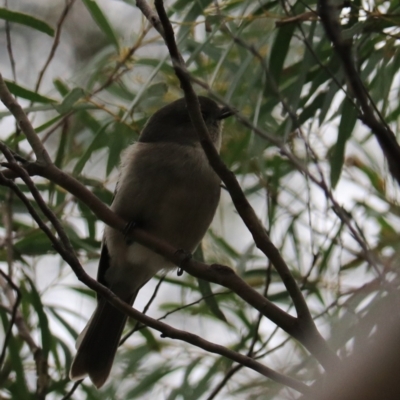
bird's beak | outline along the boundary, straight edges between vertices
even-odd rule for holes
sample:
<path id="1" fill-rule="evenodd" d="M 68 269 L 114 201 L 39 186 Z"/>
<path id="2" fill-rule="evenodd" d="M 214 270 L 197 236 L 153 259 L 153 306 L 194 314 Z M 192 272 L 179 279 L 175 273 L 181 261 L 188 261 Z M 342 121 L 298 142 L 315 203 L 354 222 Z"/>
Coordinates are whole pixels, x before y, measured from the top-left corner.
<path id="1" fill-rule="evenodd" d="M 237 112 L 237 110 L 231 107 L 225 106 L 220 109 L 219 120 L 225 119 L 233 115 Z"/>

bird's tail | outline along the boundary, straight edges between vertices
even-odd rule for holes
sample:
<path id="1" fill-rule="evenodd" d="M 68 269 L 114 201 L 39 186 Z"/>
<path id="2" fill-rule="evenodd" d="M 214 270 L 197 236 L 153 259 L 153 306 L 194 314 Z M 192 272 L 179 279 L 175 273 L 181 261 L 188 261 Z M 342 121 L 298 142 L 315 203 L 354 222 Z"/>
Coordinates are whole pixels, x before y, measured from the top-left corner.
<path id="1" fill-rule="evenodd" d="M 76 380 L 83 379 L 87 374 L 98 389 L 105 383 L 109 375 L 127 317 L 104 299 L 99 298 L 97 307 L 92 317 L 78 339 L 77 344 L 77 353 L 72 363 L 70 374 L 70 380 Z"/>

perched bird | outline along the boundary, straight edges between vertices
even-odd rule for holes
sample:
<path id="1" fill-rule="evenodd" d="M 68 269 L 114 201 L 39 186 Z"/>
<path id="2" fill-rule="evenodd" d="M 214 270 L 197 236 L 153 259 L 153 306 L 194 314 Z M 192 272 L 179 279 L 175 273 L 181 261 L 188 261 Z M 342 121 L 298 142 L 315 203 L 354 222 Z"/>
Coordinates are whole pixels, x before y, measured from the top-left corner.
<path id="1" fill-rule="evenodd" d="M 111 208 L 115 213 L 157 237 L 164 240 L 178 249 L 193 252 L 201 241 L 213 219 L 220 197 L 220 179 L 210 166 L 188 114 L 185 100 L 181 98 L 157 111 L 148 121 L 139 138 L 138 142 L 127 148 L 122 157 L 120 176 Z M 127 303 L 132 305 L 141 287 L 159 271 L 171 269 L 175 267 L 172 263 L 139 243 L 125 240 L 124 234 L 106 225 L 98 271 L 97 280 L 106 286 Z M 88 323 L 77 340 L 77 353 L 73 361 L 70 372 L 70 379 L 75 380 L 81 379 L 88 375 L 96 387 L 100 388 L 108 378 L 127 317 L 98 295 L 97 307 Z M 199 96 L 201 111 L 214 146 L 219 151 L 221 143 L 222 120 L 233 114 L 231 110 L 219 107 L 216 102 L 206 97 Z"/>

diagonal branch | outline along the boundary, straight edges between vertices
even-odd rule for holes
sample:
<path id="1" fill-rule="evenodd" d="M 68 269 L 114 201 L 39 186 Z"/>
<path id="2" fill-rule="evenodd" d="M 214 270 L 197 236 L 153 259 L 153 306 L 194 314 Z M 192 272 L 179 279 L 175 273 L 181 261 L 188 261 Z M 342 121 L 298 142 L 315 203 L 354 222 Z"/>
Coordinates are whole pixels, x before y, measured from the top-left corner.
<path id="1" fill-rule="evenodd" d="M 0 75 L 0 99 L 12 114 L 15 118 L 19 126 L 24 133 L 35 154 L 38 161 L 45 164 L 50 164 L 51 160 L 49 155 L 45 149 L 40 139 L 37 135 L 32 126 L 27 116 L 20 105 L 12 95 L 9 91 L 5 83 L 1 74 Z"/>
<path id="2" fill-rule="evenodd" d="M 315 326 L 312 317 L 302 293 L 282 256 L 270 239 L 266 231 L 245 196 L 235 176 L 224 164 L 211 141 L 204 121 L 202 117 L 197 97 L 191 84 L 191 79 L 177 46 L 173 29 L 165 10 L 163 0 L 155 0 L 155 6 L 164 29 L 165 37 L 165 42 L 168 48 L 176 75 L 180 82 L 186 102 L 188 111 L 193 125 L 196 129 L 203 148 L 210 164 L 224 183 L 229 192 L 236 209 L 252 235 L 257 247 L 266 255 L 275 267 L 293 301 L 298 317 L 297 321 L 296 338 L 302 342 L 306 347 L 321 363 L 326 369 L 330 369 L 338 362 L 338 358 L 329 348 Z"/>
<path id="3" fill-rule="evenodd" d="M 181 57 L 175 41 L 174 32 L 166 13 L 162 1 L 156 0 L 155 5 L 163 25 L 166 37 L 166 44 L 169 50 L 176 74 L 180 81 L 182 90 L 183 90 L 189 113 L 193 125 L 196 129 L 201 141 L 203 148 L 212 167 L 224 183 L 230 194 L 233 202 L 239 214 L 252 234 L 257 246 L 274 264 L 294 302 L 299 318 L 312 319 L 305 301 L 287 265 L 276 248 L 271 241 L 265 229 L 259 220 L 254 210 L 247 200 L 235 176 L 226 166 L 221 159 L 209 136 L 208 131 L 202 116 L 196 93 L 194 91 L 190 81 L 190 76 L 186 70 L 185 65 L 180 62 Z"/>
<path id="4" fill-rule="evenodd" d="M 375 136 L 387 160 L 390 172 L 400 185 L 400 147 L 393 132 L 383 119 L 379 112 L 373 104 L 356 68 L 352 53 L 352 48 L 350 42 L 343 39 L 340 25 L 336 17 L 337 12 L 330 0 L 319 0 L 319 14 L 326 32 L 333 45 L 335 50 L 340 58 L 353 94 L 360 104 L 362 112 L 360 118 L 371 130 Z M 376 116 L 378 113 L 379 119 Z"/>
<path id="5" fill-rule="evenodd" d="M 75 1 L 76 0 L 65 0 L 65 6 L 62 12 L 58 21 L 54 39 L 50 52 L 46 61 L 42 69 L 39 73 L 37 81 L 35 87 L 35 93 L 39 90 L 43 77 L 55 54 L 59 44 L 62 28 L 66 18 Z"/>
<path id="6" fill-rule="evenodd" d="M 279 373 L 267 367 L 250 357 L 241 354 L 220 345 L 205 340 L 199 336 L 182 330 L 176 329 L 164 323 L 149 317 L 133 308 L 123 301 L 107 288 L 86 274 L 75 255 L 75 254 L 66 247 L 58 240 L 47 226 L 41 219 L 27 198 L 13 181 L 6 178 L 0 174 L 0 183 L 11 188 L 25 205 L 32 216 L 53 244 L 55 248 L 63 258 L 72 268 L 79 280 L 108 300 L 113 305 L 122 312 L 148 326 L 161 332 L 161 336 L 184 341 L 212 353 L 226 357 L 259 373 L 262 375 L 305 394 L 310 393 L 308 386 L 297 380 Z M 41 207 L 46 216 L 50 216 L 53 212 L 49 209 L 46 211 Z M 37 201 L 37 193 L 31 192 Z M 14 168 L 19 172 L 18 168 Z"/>
<path id="7" fill-rule="evenodd" d="M 16 293 L 16 298 L 12 307 L 10 323 L 4 338 L 3 348 L 0 355 L 0 371 L 2 368 L 5 357 L 7 347 L 12 334 L 12 329 L 16 321 L 18 308 L 21 300 L 21 292 L 9 276 L 0 269 L 0 274 L 6 282 L 11 289 Z M 12 296 L 10 296 L 9 300 L 12 300 Z M 0 286 L 3 286 L 2 283 Z M 5 291 L 7 290 L 5 287 Z M 0 281 L 1 283 L 1 278 Z"/>
<path id="8" fill-rule="evenodd" d="M 162 240 L 158 239 L 139 228 L 135 228 L 130 234 L 134 240 L 164 256 L 176 265 L 181 266 L 190 274 L 194 276 L 223 286 L 230 289 L 272 321 L 288 333 L 302 342 L 303 333 L 297 323 L 296 319 L 282 310 L 259 293 L 242 280 L 231 268 L 219 265 L 209 265 L 192 259 L 183 261 L 181 256 L 177 249 Z M 62 187 L 82 201 L 94 212 L 97 217 L 108 225 L 119 231 L 123 231 L 126 226 L 126 222 L 121 218 L 115 214 L 105 205 L 89 190 L 78 181 L 60 170 L 52 164 L 46 166 L 36 163 L 25 163 L 24 167 L 30 175 L 38 175 L 46 178 Z"/>

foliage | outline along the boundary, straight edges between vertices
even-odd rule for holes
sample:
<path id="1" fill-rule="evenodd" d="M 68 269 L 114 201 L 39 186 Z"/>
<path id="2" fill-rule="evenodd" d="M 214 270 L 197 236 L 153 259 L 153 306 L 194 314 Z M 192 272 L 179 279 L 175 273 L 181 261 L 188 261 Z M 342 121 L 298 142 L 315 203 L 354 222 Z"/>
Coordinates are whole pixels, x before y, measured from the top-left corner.
<path id="1" fill-rule="evenodd" d="M 205 83 L 195 87 L 199 94 L 209 93 L 205 87 L 241 112 L 261 133 L 233 119 L 226 121 L 221 157 L 241 182 L 244 191 L 301 288 L 314 319 L 332 349 L 345 358 L 364 337 L 356 327 L 368 320 L 391 290 L 383 282 L 398 282 L 398 187 L 389 174 L 373 133 L 360 121 L 361 109 L 348 83 L 340 56 L 335 52 L 318 16 L 316 1 L 223 1 L 199 0 L 192 2 L 177 0 L 167 4 L 179 46 L 192 76 Z M 10 92 L 31 103 L 23 103 L 42 141 L 47 144 L 56 165 L 80 180 L 107 205 L 111 203 L 121 151 L 138 136 L 148 117 L 157 109 L 182 95 L 164 44 L 142 18 L 128 44 L 117 26 L 112 24 L 101 4 L 88 0 L 83 1 L 97 25 L 104 45 L 67 78 L 53 75 L 53 88 L 46 93 L 40 89 L 40 80 L 28 86 L 7 77 Z M 21 297 L 19 315 L 7 344 L 0 374 L 0 395 L 6 398 L 60 398 L 73 387 L 67 375 L 74 352 L 72 345 L 88 315 L 72 304 L 53 301 L 58 291 L 65 299 L 78 297 L 93 302 L 93 293 L 79 285 L 69 268 L 59 257 L 18 198 L 1 185 L 2 214 L 1 267 L 17 286 Z M 155 331 L 143 327 L 120 348 L 109 383 L 99 392 L 84 380 L 73 396 L 90 399 L 119 398 L 211 399 L 215 395 L 221 398 L 294 398 L 298 393 L 224 358 L 177 341 L 160 338 Z M 295 341 L 229 290 L 185 274 L 180 278 L 171 273 L 161 282 L 158 299 L 147 312 L 156 318 L 168 315 L 165 321 L 247 355 L 287 375 L 310 384 L 322 374 L 318 363 Z M 399 120 L 400 8 L 398 1 L 357 1 L 337 4 L 343 37 L 351 46 L 356 68 L 382 119 L 396 132 Z M 197 258 L 231 266 L 247 283 L 284 309 L 292 312 L 292 302 L 277 273 L 256 247 L 231 206 L 229 196 L 224 194 L 218 214 Z M 37 187 L 64 227 L 83 264 L 94 265 L 99 256 L 102 228 L 89 208 L 59 186 L 42 179 L 36 180 Z M 0 314 L 5 339 L 17 293 L 2 279 Z M 51 33 L 51 28 L 39 19 L 1 9 L 0 18 Z M 3 142 L 29 160 L 32 153 L 22 133 L 14 130 L 7 135 L 2 131 Z M 302 170 L 268 137 L 273 136 L 306 168 Z M 40 350 L 49 370 L 39 372 L 33 353 Z M 35 346 L 21 333 L 21 320 Z M 18 187 L 29 196 L 27 188 L 17 179 Z M 126 8 L 135 7 L 134 2 L 126 0 Z M 0 115 L 5 120 L 10 114 L 6 109 Z M 160 48 L 154 55 L 148 48 Z M 127 331 L 136 326 L 130 321 Z"/>

